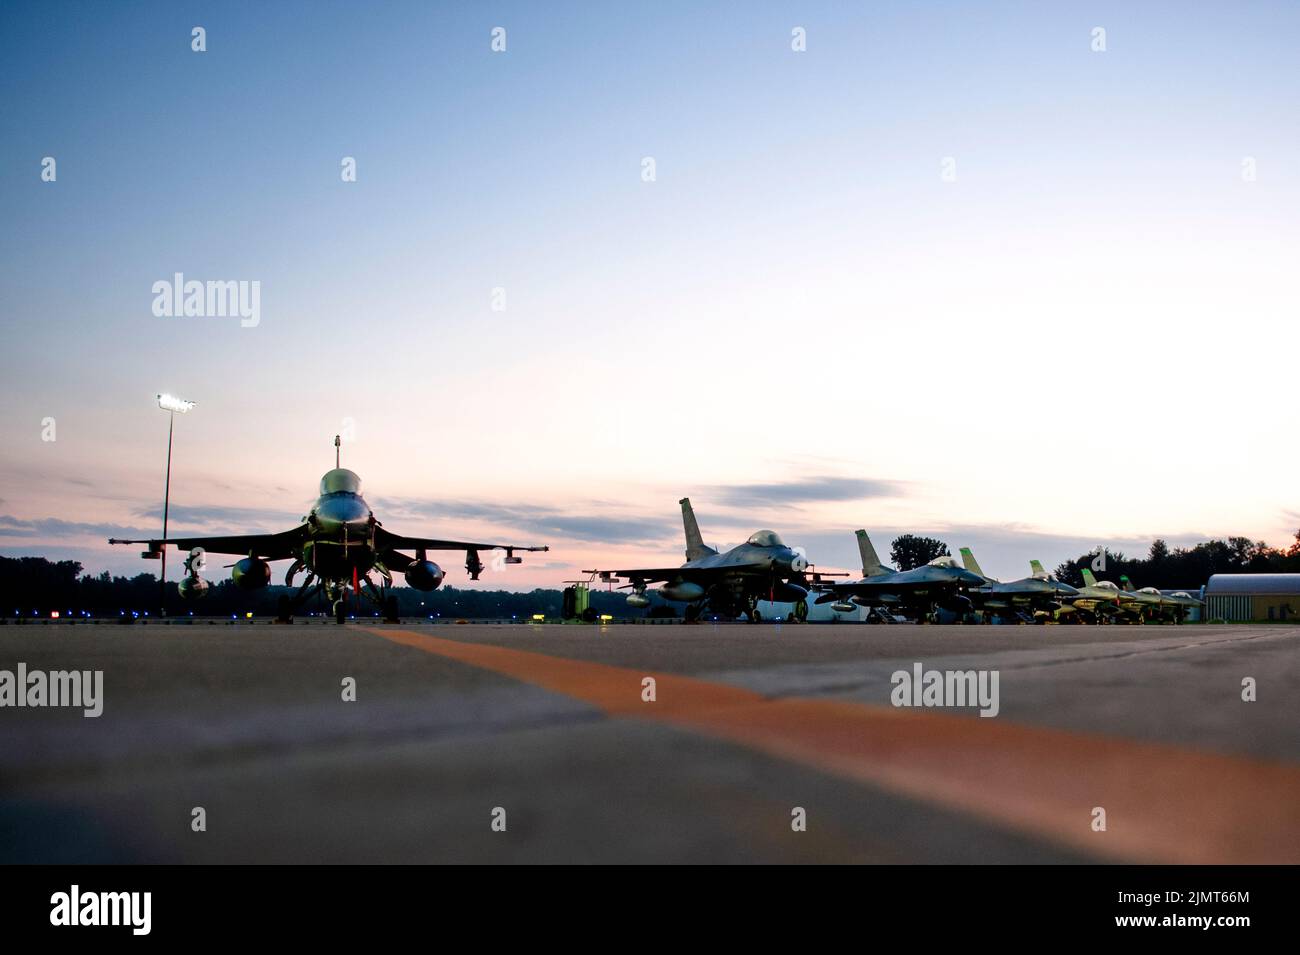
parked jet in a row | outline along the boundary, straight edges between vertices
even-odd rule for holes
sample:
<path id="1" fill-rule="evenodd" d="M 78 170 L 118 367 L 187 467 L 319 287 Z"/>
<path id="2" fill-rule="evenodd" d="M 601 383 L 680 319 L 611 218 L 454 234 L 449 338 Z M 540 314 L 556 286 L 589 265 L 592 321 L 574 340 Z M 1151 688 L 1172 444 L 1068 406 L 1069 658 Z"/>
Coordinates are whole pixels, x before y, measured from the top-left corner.
<path id="1" fill-rule="evenodd" d="M 983 578 L 984 584 L 969 593 L 977 609 L 982 610 L 986 623 L 993 617 L 1035 619 L 1041 621 L 1055 617 L 1060 611 L 1064 602 L 1080 595 L 1076 588 L 1047 576 L 1035 574 L 1025 578 L 1009 582 L 1000 582 L 984 574 L 969 547 L 962 547 L 960 551 L 966 569 Z"/>
<path id="2" fill-rule="evenodd" d="M 920 567 L 902 571 L 882 565 L 866 531 L 860 528 L 856 533 L 862 564 L 862 578 L 856 581 L 836 582 L 823 585 L 823 592 L 816 600 L 817 605 L 832 602 L 837 612 L 848 612 L 856 606 L 877 607 L 900 611 L 921 621 L 927 620 L 936 608 L 964 615 L 974 608 L 969 592 L 986 584 L 985 578 L 959 566 L 953 557 L 940 557 Z"/>
<path id="3" fill-rule="evenodd" d="M 744 615 L 753 623 L 760 619 L 757 603 L 762 600 L 802 603 L 808 594 L 808 560 L 803 553 L 786 545 L 773 530 L 758 530 L 746 542 L 722 553 L 704 544 L 689 498 L 680 499 L 686 544 L 686 562 L 680 566 L 583 571 L 606 582 L 629 581 L 623 586 L 631 590 L 626 601 L 633 607 L 648 607 L 647 584 L 663 582 L 657 593 L 666 600 L 686 602 L 685 620 L 696 620 L 706 609 L 728 617 Z"/>
<path id="4" fill-rule="evenodd" d="M 402 572 L 408 585 L 421 591 L 432 591 L 442 583 L 446 573 L 426 556 L 428 550 L 458 550 L 466 552 L 465 568 L 474 581 L 484 569 L 479 553 L 501 549 L 506 564 L 522 563 L 514 551 L 548 551 L 546 546 L 507 545 L 404 536 L 386 531 L 362 497 L 360 478 L 352 471 L 338 467 L 336 449 L 336 467 L 321 478 L 319 497 L 298 526 L 282 533 L 139 540 L 110 539 L 109 544 L 146 544 L 145 558 L 157 559 L 168 544 L 191 553 L 186 561 L 187 576 L 177 586 L 182 596 L 191 599 L 205 595 L 210 585 L 201 575 L 207 553 L 243 556 L 231 566 L 234 584 L 247 591 L 265 588 L 271 579 L 270 561 L 294 559 L 284 582 L 291 587 L 298 571 L 308 574 L 294 597 L 281 597 L 280 619 L 286 621 L 311 597 L 324 591 L 339 624 L 347 617 L 346 597 L 348 590 L 373 600 L 391 620 L 397 616 L 396 599 L 388 593 L 394 571 Z M 369 576 L 373 569 L 382 580 L 378 588 Z M 413 557 L 401 551 L 414 551 Z"/>

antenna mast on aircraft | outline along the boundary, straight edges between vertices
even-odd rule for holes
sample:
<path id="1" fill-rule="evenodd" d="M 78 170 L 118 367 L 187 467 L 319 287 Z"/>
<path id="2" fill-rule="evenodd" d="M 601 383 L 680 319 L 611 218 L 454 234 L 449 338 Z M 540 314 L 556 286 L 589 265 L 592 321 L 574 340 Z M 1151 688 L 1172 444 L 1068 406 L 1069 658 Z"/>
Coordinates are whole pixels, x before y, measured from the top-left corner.
<path id="1" fill-rule="evenodd" d="M 339 459 L 341 442 L 339 435 L 336 435 L 334 441 L 334 445 L 336 449 L 336 470 L 340 467 Z"/>

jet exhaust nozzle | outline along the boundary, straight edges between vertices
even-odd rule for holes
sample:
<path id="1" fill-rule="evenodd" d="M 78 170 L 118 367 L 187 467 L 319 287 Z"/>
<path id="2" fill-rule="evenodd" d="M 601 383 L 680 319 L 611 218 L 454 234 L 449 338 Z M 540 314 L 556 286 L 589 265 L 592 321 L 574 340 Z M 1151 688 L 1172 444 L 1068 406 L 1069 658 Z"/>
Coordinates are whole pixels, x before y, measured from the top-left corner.
<path id="1" fill-rule="evenodd" d="M 422 591 L 432 591 L 438 588 L 445 578 L 445 573 L 436 563 L 426 560 L 415 560 L 407 568 L 404 573 L 406 582 L 413 588 Z"/>
<path id="2" fill-rule="evenodd" d="M 846 602 L 837 602 L 832 605 L 832 610 L 838 613 L 849 613 L 854 612 L 858 609 L 856 605 Z"/>
<path id="3" fill-rule="evenodd" d="M 271 577 L 271 569 L 269 563 L 259 558 L 249 557 L 238 561 L 233 565 L 231 577 L 236 586 L 243 590 L 250 591 L 262 589 L 270 583 Z"/>

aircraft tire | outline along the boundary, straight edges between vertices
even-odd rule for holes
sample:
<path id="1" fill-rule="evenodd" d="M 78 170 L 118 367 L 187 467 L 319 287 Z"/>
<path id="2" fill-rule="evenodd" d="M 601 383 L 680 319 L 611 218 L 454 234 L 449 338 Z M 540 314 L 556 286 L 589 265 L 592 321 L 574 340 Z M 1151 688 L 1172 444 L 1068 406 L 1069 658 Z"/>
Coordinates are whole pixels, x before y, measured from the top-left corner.
<path id="1" fill-rule="evenodd" d="M 346 608 L 344 600 L 340 599 L 334 602 L 333 609 L 336 621 L 340 625 L 344 623 L 346 618 Z"/>

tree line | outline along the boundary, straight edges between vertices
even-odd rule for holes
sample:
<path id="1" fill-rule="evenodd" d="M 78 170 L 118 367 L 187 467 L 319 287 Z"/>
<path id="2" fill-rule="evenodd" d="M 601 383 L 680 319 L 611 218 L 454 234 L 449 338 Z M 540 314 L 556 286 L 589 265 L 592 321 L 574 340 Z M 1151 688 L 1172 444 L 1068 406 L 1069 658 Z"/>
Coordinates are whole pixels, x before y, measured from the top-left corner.
<path id="1" fill-rule="evenodd" d="M 1055 572 L 1056 578 L 1077 587 L 1083 584 L 1082 569 L 1090 566 L 1099 579 L 1117 580 L 1127 575 L 1136 587 L 1152 586 L 1161 589 L 1196 589 L 1203 586 L 1213 574 L 1270 573 L 1300 573 L 1300 531 L 1296 532 L 1295 541 L 1285 548 L 1275 548 L 1262 541 L 1253 541 L 1245 537 L 1233 537 L 1202 542 L 1190 547 L 1170 548 L 1163 539 L 1154 540 L 1145 558 L 1128 558 L 1123 553 L 1105 550 L 1093 551 L 1059 565 Z"/>

